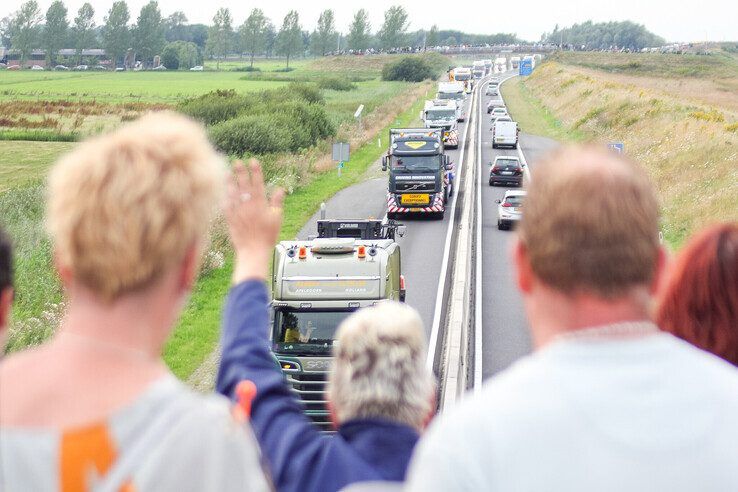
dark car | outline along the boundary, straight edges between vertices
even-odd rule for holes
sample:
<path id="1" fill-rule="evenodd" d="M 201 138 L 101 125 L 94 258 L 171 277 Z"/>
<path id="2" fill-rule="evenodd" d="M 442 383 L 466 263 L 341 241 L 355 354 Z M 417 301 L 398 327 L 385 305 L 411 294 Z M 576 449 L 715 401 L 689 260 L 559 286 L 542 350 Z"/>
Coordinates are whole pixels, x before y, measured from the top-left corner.
<path id="1" fill-rule="evenodd" d="M 489 185 L 493 186 L 497 184 L 521 186 L 523 181 L 523 167 L 517 157 L 507 156 L 497 156 L 490 171 L 489 180 Z"/>

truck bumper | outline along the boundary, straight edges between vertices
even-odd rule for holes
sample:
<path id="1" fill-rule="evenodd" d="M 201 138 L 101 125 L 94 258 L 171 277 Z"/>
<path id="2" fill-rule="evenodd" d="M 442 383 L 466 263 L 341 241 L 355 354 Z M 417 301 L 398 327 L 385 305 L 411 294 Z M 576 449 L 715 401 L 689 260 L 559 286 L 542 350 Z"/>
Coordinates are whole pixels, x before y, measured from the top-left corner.
<path id="1" fill-rule="evenodd" d="M 440 193 L 436 195 L 434 202 L 427 206 L 404 206 L 398 203 L 397 202 L 393 193 L 387 193 L 387 205 L 388 213 L 394 214 L 417 213 L 439 213 L 444 212 L 445 207 Z"/>

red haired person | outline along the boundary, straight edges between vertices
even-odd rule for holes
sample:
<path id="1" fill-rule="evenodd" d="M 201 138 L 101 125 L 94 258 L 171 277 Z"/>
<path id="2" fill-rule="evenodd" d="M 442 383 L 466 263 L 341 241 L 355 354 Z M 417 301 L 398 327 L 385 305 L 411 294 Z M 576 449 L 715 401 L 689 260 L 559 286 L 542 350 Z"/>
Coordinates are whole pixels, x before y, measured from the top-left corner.
<path id="1" fill-rule="evenodd" d="M 725 223 L 709 227 L 693 237 L 678 255 L 666 285 L 659 298 L 656 319 L 657 325 L 662 329 L 726 360 L 734 365 L 738 365 L 738 223 Z"/>

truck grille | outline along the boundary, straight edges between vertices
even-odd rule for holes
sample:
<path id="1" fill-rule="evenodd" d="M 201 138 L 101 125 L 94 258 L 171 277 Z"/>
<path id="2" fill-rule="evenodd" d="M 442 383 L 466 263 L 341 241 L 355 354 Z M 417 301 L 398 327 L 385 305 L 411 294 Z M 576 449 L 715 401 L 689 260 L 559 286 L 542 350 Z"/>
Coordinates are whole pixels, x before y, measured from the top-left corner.
<path id="1" fill-rule="evenodd" d="M 306 414 L 320 430 L 327 431 L 333 430 L 328 411 L 326 391 L 327 387 L 328 372 L 292 372 L 286 374 L 288 382 L 298 398 L 302 403 L 305 409 Z"/>
<path id="2" fill-rule="evenodd" d="M 404 192 L 408 191 L 415 192 L 435 192 L 435 182 L 423 182 L 419 183 L 407 182 L 396 182 L 396 192 Z"/>

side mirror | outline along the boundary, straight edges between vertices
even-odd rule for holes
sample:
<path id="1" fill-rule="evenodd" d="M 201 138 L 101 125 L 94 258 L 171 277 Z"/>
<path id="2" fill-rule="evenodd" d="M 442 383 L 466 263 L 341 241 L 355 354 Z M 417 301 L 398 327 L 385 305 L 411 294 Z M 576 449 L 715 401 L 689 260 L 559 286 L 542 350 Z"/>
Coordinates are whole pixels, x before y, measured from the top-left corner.
<path id="1" fill-rule="evenodd" d="M 501 200 L 500 199 L 496 199 L 495 202 L 495 203 L 500 204 L 501 202 Z"/>
<path id="2" fill-rule="evenodd" d="M 388 165 L 387 160 L 388 160 L 387 156 L 382 156 L 382 171 L 387 171 L 387 167 Z"/>

